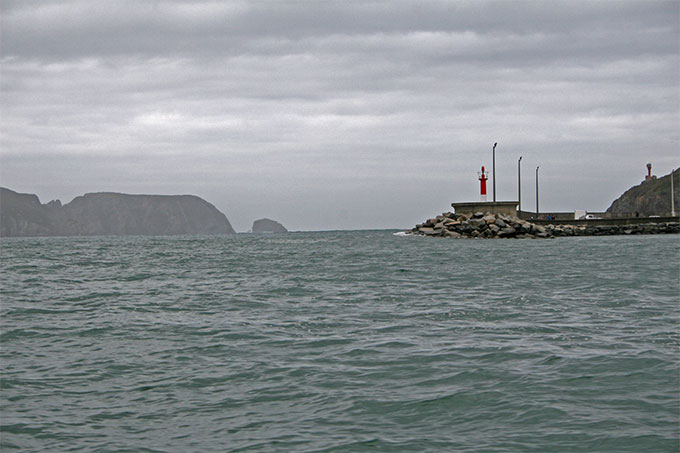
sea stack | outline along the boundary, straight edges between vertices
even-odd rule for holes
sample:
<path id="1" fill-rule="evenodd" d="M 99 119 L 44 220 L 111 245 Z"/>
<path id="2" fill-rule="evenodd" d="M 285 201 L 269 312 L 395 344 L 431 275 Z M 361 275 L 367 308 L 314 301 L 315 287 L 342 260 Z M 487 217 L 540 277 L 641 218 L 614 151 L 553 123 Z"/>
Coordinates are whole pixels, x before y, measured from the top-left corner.
<path id="1" fill-rule="evenodd" d="M 280 223 L 270 219 L 265 218 L 257 220 L 253 223 L 252 230 L 253 233 L 284 233 L 289 231 L 282 225 Z"/>

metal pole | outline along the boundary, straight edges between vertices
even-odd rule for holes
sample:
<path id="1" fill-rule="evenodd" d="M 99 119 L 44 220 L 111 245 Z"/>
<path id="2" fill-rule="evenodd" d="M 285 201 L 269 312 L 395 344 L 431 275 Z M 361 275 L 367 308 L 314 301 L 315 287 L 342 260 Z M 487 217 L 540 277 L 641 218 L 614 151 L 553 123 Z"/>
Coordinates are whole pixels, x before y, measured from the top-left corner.
<path id="1" fill-rule="evenodd" d="M 673 182 L 674 174 L 675 169 L 672 169 L 671 174 L 671 216 L 675 218 L 674 199 L 674 180 Z"/>
<path id="2" fill-rule="evenodd" d="M 518 197 L 519 211 L 521 214 L 521 164 L 522 156 L 520 156 L 518 162 Z"/>
<path id="3" fill-rule="evenodd" d="M 495 151 L 497 144 L 498 143 L 494 143 L 493 148 L 493 201 L 495 204 L 496 200 L 496 180 L 495 175 L 496 177 L 495 157 Z"/>
<path id="4" fill-rule="evenodd" d="M 537 165 L 536 172 L 536 214 L 538 218 L 539 210 L 539 168 Z"/>

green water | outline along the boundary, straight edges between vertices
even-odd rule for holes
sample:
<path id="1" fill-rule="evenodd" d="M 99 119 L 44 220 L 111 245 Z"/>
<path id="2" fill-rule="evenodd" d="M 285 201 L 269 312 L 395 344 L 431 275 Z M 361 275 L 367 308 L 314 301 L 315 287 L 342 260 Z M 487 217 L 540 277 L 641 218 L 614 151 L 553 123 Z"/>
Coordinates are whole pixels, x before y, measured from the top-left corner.
<path id="1" fill-rule="evenodd" d="M 677 452 L 680 448 L 680 243 L 678 236 L 592 237 L 545 240 L 454 240 L 396 236 L 380 231 L 210 237 L 38 238 L 1 240 L 0 446 L 2 451 L 197 451 L 452 451 Z"/>

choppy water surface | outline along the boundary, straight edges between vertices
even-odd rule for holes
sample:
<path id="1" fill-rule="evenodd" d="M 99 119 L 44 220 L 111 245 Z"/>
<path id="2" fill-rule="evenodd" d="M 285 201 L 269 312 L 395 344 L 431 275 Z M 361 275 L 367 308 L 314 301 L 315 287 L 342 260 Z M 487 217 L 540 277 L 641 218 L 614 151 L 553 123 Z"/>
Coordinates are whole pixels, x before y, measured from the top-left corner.
<path id="1" fill-rule="evenodd" d="M 1 451 L 597 451 L 678 451 L 680 432 L 679 309 L 680 245 L 679 236 L 592 237 L 545 240 L 450 240 L 397 237 L 386 231 L 223 236 L 5 239 L 1 240 Z"/>

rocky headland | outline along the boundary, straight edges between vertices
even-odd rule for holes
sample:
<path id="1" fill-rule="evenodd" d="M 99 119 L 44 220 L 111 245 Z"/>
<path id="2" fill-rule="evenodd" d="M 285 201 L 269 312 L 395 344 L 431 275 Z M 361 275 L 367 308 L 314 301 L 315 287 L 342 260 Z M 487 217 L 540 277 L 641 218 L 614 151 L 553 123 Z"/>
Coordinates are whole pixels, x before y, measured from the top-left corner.
<path id="1" fill-rule="evenodd" d="M 673 185 L 675 212 L 680 212 L 680 170 L 675 170 L 672 175 L 670 173 L 660 178 L 653 177 L 629 189 L 613 202 L 606 212 L 616 214 L 628 213 L 641 216 L 654 215 L 666 215 L 671 212 L 671 183 L 670 178 L 673 177 Z"/>
<path id="2" fill-rule="evenodd" d="M 266 218 L 256 220 L 253 224 L 251 232 L 255 233 L 284 233 L 288 231 L 283 225 L 276 221 Z"/>
<path id="3" fill-rule="evenodd" d="M 108 192 L 92 193 L 77 197 L 69 203 L 63 206 L 58 199 L 42 205 L 35 194 L 21 194 L 5 188 L 0 188 L 0 236 L 6 237 L 17 236 L 78 236 L 101 235 L 169 235 L 192 234 L 231 234 L 235 232 L 225 215 L 207 201 L 192 195 L 134 195 Z"/>

